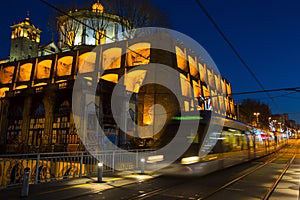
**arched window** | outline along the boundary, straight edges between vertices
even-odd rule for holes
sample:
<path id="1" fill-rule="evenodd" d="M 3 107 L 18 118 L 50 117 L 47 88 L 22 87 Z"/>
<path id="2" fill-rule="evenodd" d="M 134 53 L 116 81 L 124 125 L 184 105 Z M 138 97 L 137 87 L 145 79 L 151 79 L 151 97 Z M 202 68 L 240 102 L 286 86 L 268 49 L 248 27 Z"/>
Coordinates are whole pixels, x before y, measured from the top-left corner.
<path id="1" fill-rule="evenodd" d="M 187 66 L 186 57 L 185 52 L 180 48 L 176 46 L 175 48 L 176 52 L 177 63 L 177 67 L 185 71 Z"/>
<path id="2" fill-rule="evenodd" d="M 121 55 L 122 49 L 120 48 L 112 48 L 105 50 L 103 53 L 102 67 L 104 70 L 120 68 L 121 64 Z"/>
<path id="3" fill-rule="evenodd" d="M 127 66 L 133 66 L 149 64 L 150 62 L 150 43 L 137 43 L 127 48 L 127 56 L 126 60 Z"/>
<path id="4" fill-rule="evenodd" d="M 96 56 L 96 52 L 89 52 L 85 53 L 79 56 L 78 72 L 80 73 L 84 73 L 93 72 L 95 69 Z"/>
<path id="5" fill-rule="evenodd" d="M 50 76 L 52 60 L 42 60 L 44 61 L 40 61 L 37 65 L 35 71 L 35 78 L 38 79 L 42 79 L 49 78 Z"/>
<path id="6" fill-rule="evenodd" d="M 13 83 L 12 82 L 13 76 L 15 67 L 13 66 L 9 66 L 5 67 L 2 67 L 0 70 L 0 83 L 5 84 Z"/>
<path id="7" fill-rule="evenodd" d="M 30 81 L 31 73 L 33 64 L 31 63 L 27 63 L 25 64 L 24 64 L 20 66 L 18 76 L 17 81 Z"/>
<path id="8" fill-rule="evenodd" d="M 56 75 L 59 76 L 64 76 L 71 75 L 72 66 L 73 58 L 72 56 L 66 56 L 61 58 L 60 58 L 57 63 L 56 71 Z"/>
<path id="9" fill-rule="evenodd" d="M 199 73 L 198 70 L 195 59 L 193 57 L 189 56 L 188 57 L 190 72 L 190 74 L 195 77 L 197 77 Z"/>

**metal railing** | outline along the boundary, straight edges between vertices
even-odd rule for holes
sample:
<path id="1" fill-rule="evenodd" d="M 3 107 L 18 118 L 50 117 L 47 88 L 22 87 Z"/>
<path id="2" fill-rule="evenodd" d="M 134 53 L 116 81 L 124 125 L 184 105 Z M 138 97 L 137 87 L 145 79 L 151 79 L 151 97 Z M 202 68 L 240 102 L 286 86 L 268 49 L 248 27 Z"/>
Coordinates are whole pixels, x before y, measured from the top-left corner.
<path id="1" fill-rule="evenodd" d="M 0 188 L 4 188 L 8 186 L 22 184 L 24 172 L 25 167 L 30 169 L 30 183 L 33 184 L 78 177 L 89 176 L 97 176 L 97 165 L 99 162 L 103 162 L 103 172 L 107 172 L 117 170 L 123 171 L 126 170 L 131 171 L 140 168 L 140 156 L 138 151 L 104 151 L 99 153 L 77 152 L 66 152 L 46 153 L 24 154 L 18 154 L 0 155 Z"/>

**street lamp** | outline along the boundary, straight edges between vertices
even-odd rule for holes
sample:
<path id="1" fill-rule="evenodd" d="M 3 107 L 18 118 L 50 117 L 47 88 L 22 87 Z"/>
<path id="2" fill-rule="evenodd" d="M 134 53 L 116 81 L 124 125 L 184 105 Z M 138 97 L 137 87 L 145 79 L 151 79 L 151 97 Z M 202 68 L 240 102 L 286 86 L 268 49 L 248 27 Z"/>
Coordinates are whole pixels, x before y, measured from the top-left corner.
<path id="1" fill-rule="evenodd" d="M 255 113 L 257 112 L 253 113 L 256 117 L 256 122 L 258 127 L 259 120 L 258 117 L 260 114 L 259 112 Z"/>

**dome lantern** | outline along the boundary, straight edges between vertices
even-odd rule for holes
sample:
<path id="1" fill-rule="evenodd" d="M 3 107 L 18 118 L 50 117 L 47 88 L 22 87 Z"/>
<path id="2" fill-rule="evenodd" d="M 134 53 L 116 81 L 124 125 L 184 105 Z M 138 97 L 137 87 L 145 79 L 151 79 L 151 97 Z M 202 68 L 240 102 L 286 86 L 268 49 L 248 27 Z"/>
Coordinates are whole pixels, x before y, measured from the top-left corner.
<path id="1" fill-rule="evenodd" d="M 92 5 L 92 10 L 93 12 L 102 13 L 104 12 L 104 7 L 103 6 L 99 1 L 99 0 L 97 2 Z"/>

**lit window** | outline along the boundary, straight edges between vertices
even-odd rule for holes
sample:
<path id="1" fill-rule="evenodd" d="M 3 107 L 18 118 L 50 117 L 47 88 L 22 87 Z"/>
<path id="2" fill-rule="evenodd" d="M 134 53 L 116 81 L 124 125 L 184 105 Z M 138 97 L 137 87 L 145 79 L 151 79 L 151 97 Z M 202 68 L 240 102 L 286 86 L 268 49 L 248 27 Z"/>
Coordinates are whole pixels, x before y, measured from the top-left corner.
<path id="1" fill-rule="evenodd" d="M 121 53 L 122 49 L 120 48 L 112 48 L 105 50 L 103 53 L 103 59 L 102 66 L 104 70 L 111 69 L 113 69 L 120 68 L 121 64 Z"/>
<path id="2" fill-rule="evenodd" d="M 79 72 L 82 73 L 93 72 L 95 68 L 96 57 L 96 53 L 94 52 L 89 52 L 85 53 L 79 56 L 79 65 L 78 63 Z"/>
<path id="3" fill-rule="evenodd" d="M 195 59 L 190 56 L 188 56 L 189 66 L 190 70 L 190 74 L 195 77 L 197 77 L 199 73 L 197 68 L 196 65 L 197 67 Z"/>
<path id="4" fill-rule="evenodd" d="M 67 43 L 69 46 L 73 46 L 75 37 L 75 35 L 74 31 L 69 31 L 67 34 Z"/>
<path id="5" fill-rule="evenodd" d="M 105 30 L 98 30 L 96 33 L 96 38 L 95 36 L 96 42 L 95 40 L 96 45 L 103 44 L 105 43 L 106 39 L 105 34 Z"/>
<path id="6" fill-rule="evenodd" d="M 128 48 L 127 51 L 127 59 L 126 57 L 127 62 L 127 66 L 133 66 L 149 64 L 150 62 L 150 43 L 136 43 Z"/>
<path id="7" fill-rule="evenodd" d="M 44 60 L 40 62 L 39 62 L 36 68 L 35 77 L 36 79 L 40 79 L 49 78 L 50 76 L 52 61 L 53 60 Z"/>
<path id="8" fill-rule="evenodd" d="M 29 81 L 30 79 L 32 67 L 32 63 L 27 63 L 25 64 L 21 66 L 20 66 L 19 70 L 18 81 Z"/>
<path id="9" fill-rule="evenodd" d="M 185 52 L 180 49 L 180 48 L 176 46 L 176 52 L 177 64 L 178 68 L 183 69 L 181 70 L 186 70 L 186 67 L 187 65 Z"/>
<path id="10" fill-rule="evenodd" d="M 0 69 L 0 83 L 5 84 L 12 83 L 13 76 L 15 67 L 13 66 L 10 66 Z"/>
<path id="11" fill-rule="evenodd" d="M 58 76 L 64 76 L 69 75 L 71 74 L 73 58 L 72 56 L 67 56 L 60 58 L 57 63 L 56 74 Z"/>
<path id="12" fill-rule="evenodd" d="M 186 97 L 191 97 L 191 86 L 189 82 L 189 80 L 184 74 L 180 74 L 180 79 L 181 87 L 182 95 Z"/>

